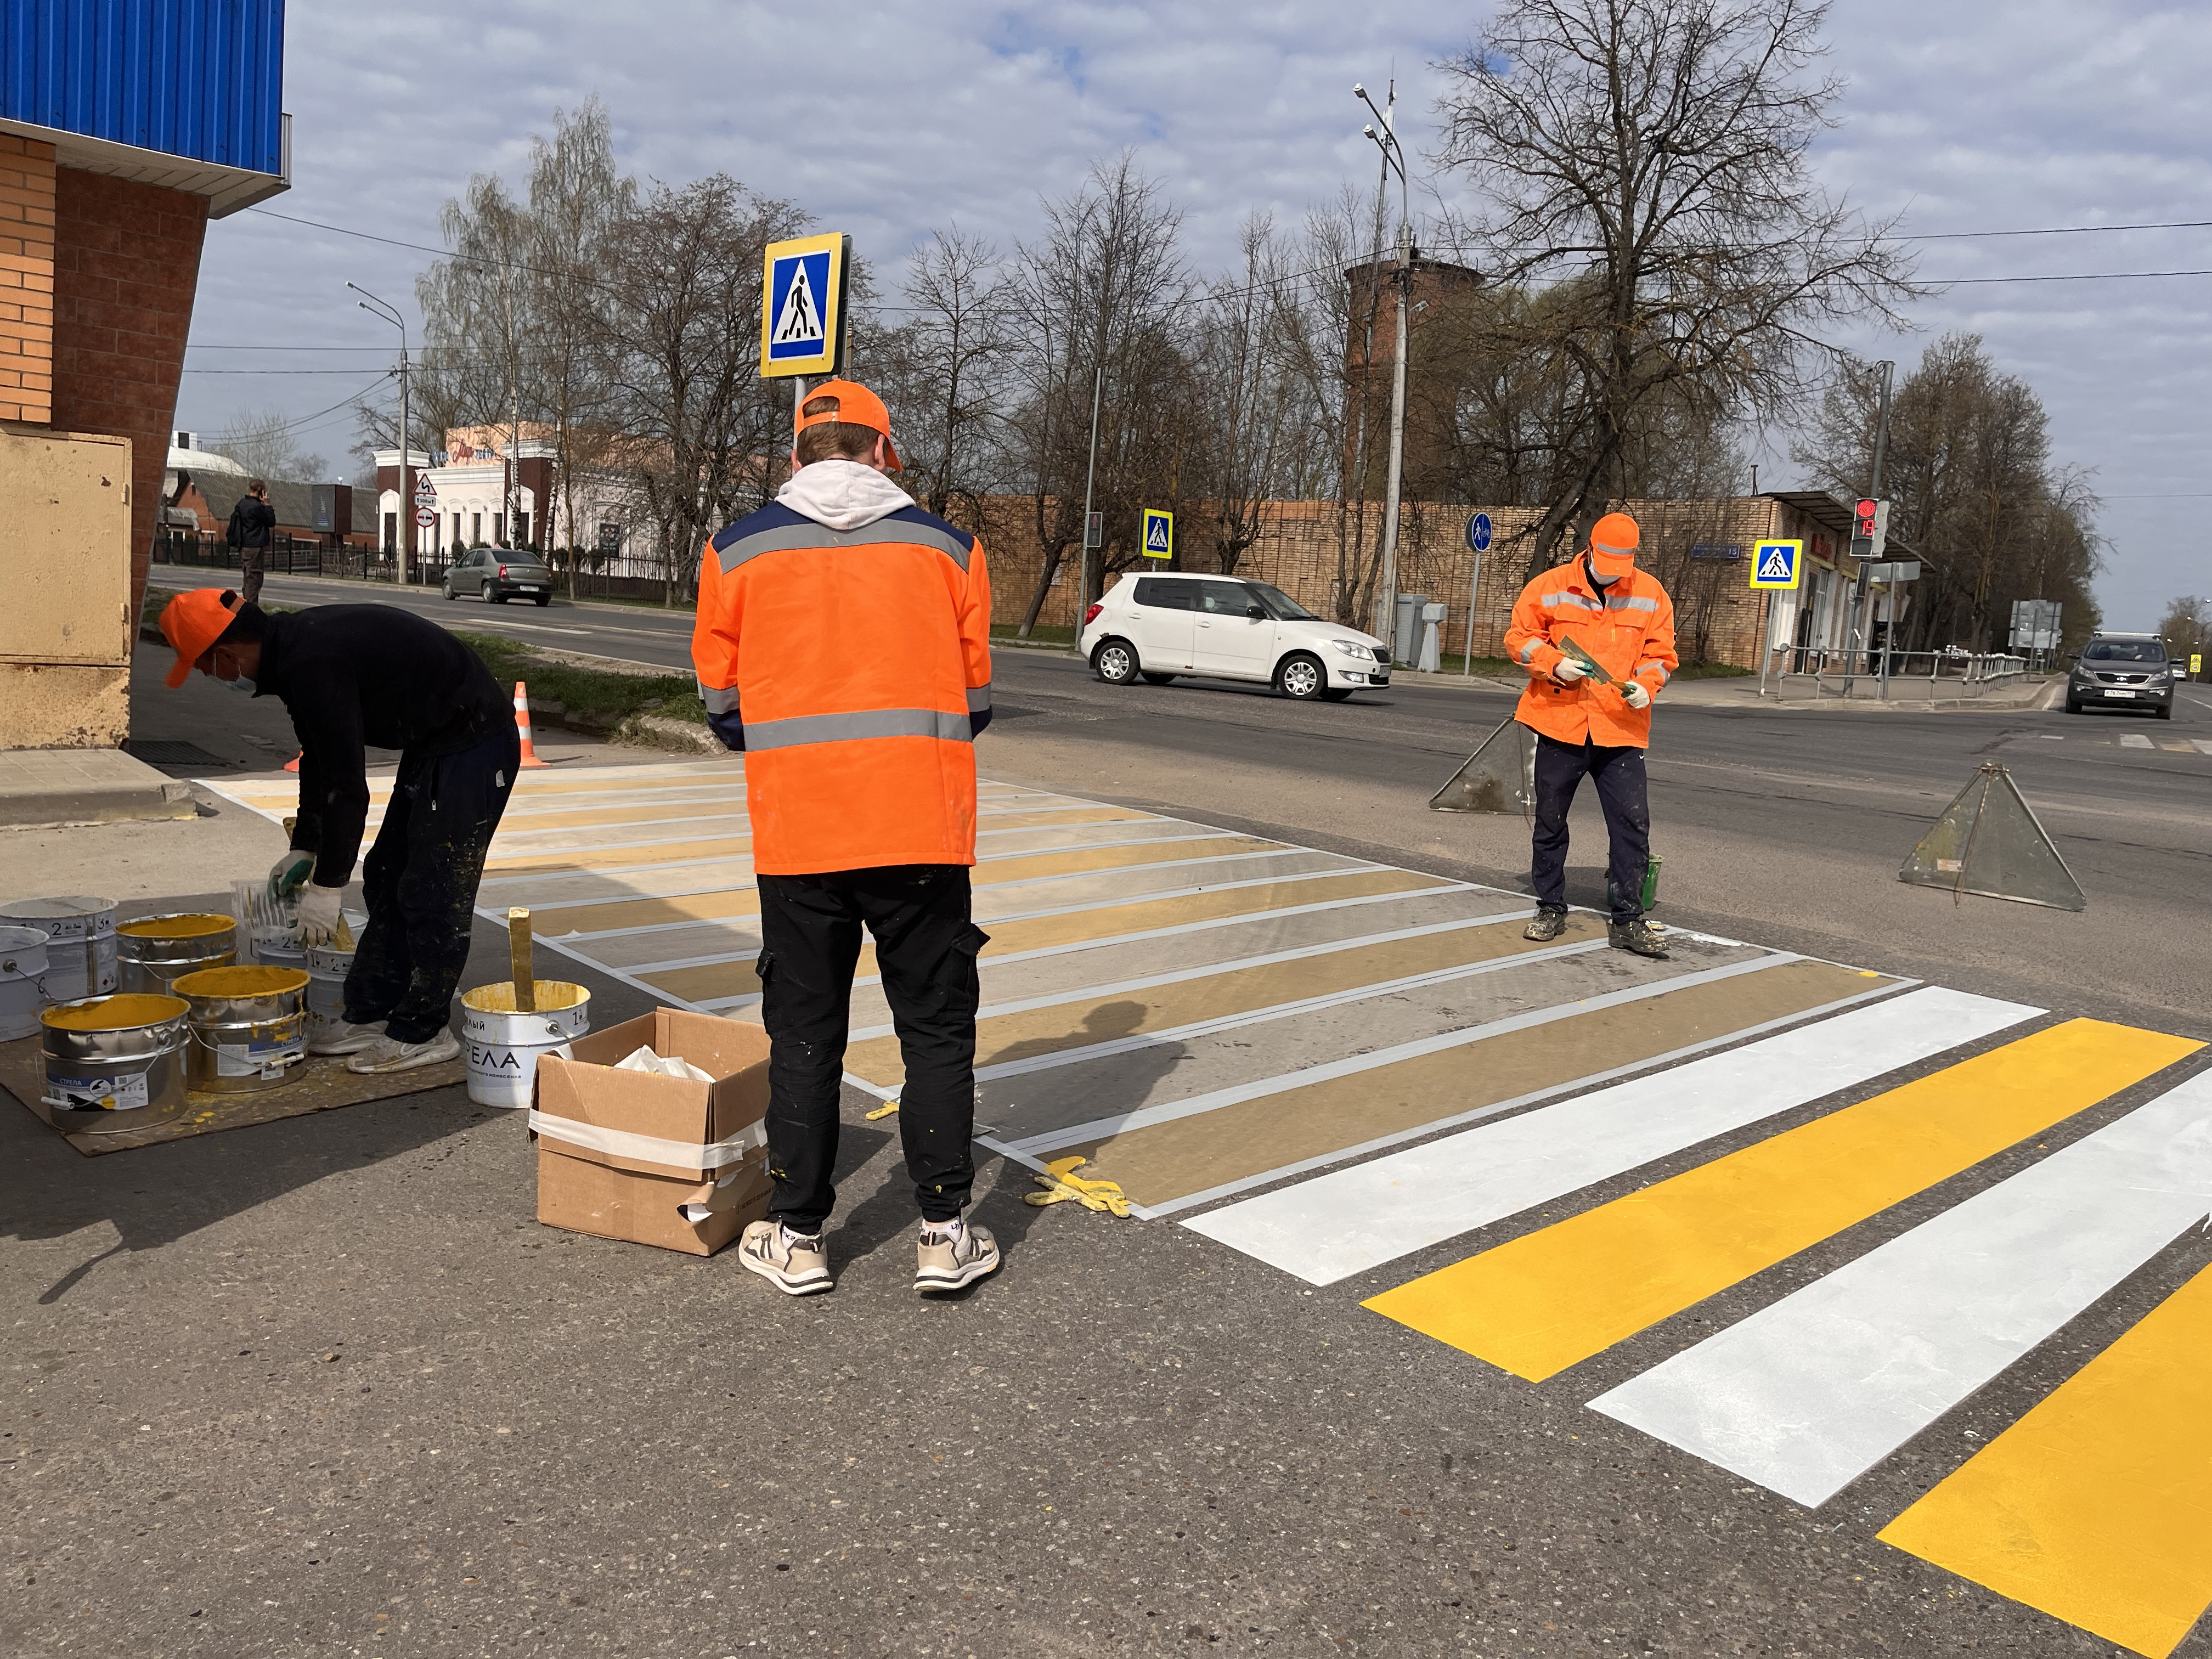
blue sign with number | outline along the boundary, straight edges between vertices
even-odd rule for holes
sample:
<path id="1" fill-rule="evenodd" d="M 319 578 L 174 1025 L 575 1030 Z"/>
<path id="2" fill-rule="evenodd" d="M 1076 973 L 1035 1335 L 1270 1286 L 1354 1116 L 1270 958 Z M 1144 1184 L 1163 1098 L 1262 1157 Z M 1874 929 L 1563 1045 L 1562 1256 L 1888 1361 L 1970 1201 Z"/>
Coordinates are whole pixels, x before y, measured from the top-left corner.
<path id="1" fill-rule="evenodd" d="M 1492 542 L 1492 523 L 1488 514 L 1478 512 L 1468 520 L 1465 532 L 1467 542 L 1472 550 L 1478 553 L 1485 552 Z"/>

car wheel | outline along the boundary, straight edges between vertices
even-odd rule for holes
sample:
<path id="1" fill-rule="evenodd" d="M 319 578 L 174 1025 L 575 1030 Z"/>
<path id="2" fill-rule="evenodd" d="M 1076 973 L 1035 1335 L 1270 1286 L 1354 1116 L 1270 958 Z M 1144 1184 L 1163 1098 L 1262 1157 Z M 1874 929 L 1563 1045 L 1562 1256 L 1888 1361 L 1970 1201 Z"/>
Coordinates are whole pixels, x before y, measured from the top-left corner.
<path id="1" fill-rule="evenodd" d="M 540 608 L 544 608 L 550 605 L 550 595 L 540 595 L 535 599 L 534 603 Z"/>
<path id="2" fill-rule="evenodd" d="M 441 594 L 443 599 L 447 601 L 454 600 L 455 593 L 450 581 L 441 584 Z"/>
<path id="3" fill-rule="evenodd" d="M 2072 715 L 2081 715 L 2083 712 L 2083 705 L 2076 699 L 2069 697 L 2065 702 L 2065 712 Z"/>
<path id="4" fill-rule="evenodd" d="M 1348 699 L 1353 693 L 1353 688 L 1334 688 L 1322 690 L 1319 694 L 1321 700 L 1331 702 L 1341 702 Z"/>
<path id="5" fill-rule="evenodd" d="M 1276 686 L 1283 695 L 1294 700 L 1310 701 L 1317 699 L 1328 689 L 1325 669 L 1318 658 L 1300 652 L 1285 659 L 1277 669 Z"/>
<path id="6" fill-rule="evenodd" d="M 1146 684 L 1158 686 L 1172 684 L 1177 677 L 1175 673 L 1145 671 L 1140 676 Z"/>
<path id="7" fill-rule="evenodd" d="M 2172 714 L 2172 707 L 2170 703 L 2159 708 L 2156 714 L 2156 718 L 2164 720 L 2170 720 Z"/>
<path id="8" fill-rule="evenodd" d="M 1133 647 L 1121 639 L 1109 639 L 1101 643 L 1093 655 L 1092 666 L 1097 678 L 1109 684 L 1125 685 L 1132 683 L 1141 672 L 1138 657 Z"/>
<path id="9" fill-rule="evenodd" d="M 494 584 L 487 578 L 479 588 L 479 597 L 483 603 L 489 605 L 499 602 L 496 597 Z"/>

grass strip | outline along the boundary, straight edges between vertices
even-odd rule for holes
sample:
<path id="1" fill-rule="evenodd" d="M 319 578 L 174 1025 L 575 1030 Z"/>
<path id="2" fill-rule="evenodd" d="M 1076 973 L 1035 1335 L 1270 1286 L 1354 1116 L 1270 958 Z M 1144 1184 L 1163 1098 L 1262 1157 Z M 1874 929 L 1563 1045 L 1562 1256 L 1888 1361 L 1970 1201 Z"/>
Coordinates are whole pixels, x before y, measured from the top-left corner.
<path id="1" fill-rule="evenodd" d="M 453 634 L 475 651 L 501 684 L 526 681 L 533 702 L 557 702 L 567 714 L 579 714 L 611 726 L 631 715 L 656 714 L 704 726 L 707 714 L 696 694 L 696 682 L 690 676 L 623 672 L 578 665 L 502 636 L 453 629 Z"/>

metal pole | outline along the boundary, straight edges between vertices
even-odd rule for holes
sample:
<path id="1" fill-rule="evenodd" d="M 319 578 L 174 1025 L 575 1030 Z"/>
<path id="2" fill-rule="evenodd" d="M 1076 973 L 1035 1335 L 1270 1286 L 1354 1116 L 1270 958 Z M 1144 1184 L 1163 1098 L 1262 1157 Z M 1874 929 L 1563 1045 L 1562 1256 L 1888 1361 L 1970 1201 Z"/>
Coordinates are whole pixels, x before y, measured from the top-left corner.
<path id="1" fill-rule="evenodd" d="M 1395 620 L 1397 580 L 1397 557 L 1402 471 L 1411 261 L 1410 226 L 1401 222 L 1398 248 L 1399 269 L 1394 282 L 1397 293 L 1390 443 L 1388 464 L 1377 636 L 1395 651 Z"/>
<path id="2" fill-rule="evenodd" d="M 1097 447 L 1103 388 L 1103 363 L 1094 365 L 1094 392 L 1084 513 L 1079 538 L 1081 551 L 1079 582 L 1075 626 L 1079 634 L 1084 625 L 1083 614 L 1090 604 L 1091 565 L 1091 528 L 1095 477 Z"/>
<path id="3" fill-rule="evenodd" d="M 1482 559 L 1480 550 L 1474 550 L 1470 588 L 1470 605 L 1468 621 L 1465 653 L 1463 660 L 1463 678 L 1471 678 L 1476 609 L 1479 604 L 1480 575 Z"/>
<path id="4" fill-rule="evenodd" d="M 403 590 L 409 583 L 410 554 L 414 532 L 414 506 L 410 482 L 410 418 L 408 359 L 403 328 L 403 343 L 399 370 L 400 399 L 399 431 L 400 462 L 401 531 L 397 550 L 396 586 Z"/>
<path id="5" fill-rule="evenodd" d="M 1865 636 L 1864 618 L 1868 589 L 1867 564 L 1862 560 L 1854 577 L 1846 643 L 1844 695 L 1847 700 L 1851 696 L 1854 677 L 1853 657 Z M 1893 362 L 1885 360 L 1875 366 L 1880 370 L 1877 423 L 1869 498 L 1879 501 L 1885 463 L 1889 418 L 1890 394 Z"/>

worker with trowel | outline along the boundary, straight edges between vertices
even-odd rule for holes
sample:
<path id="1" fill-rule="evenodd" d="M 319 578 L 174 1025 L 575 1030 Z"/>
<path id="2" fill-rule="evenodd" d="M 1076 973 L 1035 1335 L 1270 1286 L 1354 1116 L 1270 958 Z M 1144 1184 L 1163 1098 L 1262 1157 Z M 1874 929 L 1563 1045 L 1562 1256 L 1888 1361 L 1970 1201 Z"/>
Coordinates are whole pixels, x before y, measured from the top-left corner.
<path id="1" fill-rule="evenodd" d="M 401 751 L 382 825 L 362 867 L 368 917 L 344 988 L 344 1023 L 315 1039 L 313 1053 L 348 1055 L 352 1072 L 397 1073 L 454 1059 L 460 1048 L 450 1028 L 451 1004 L 469 952 L 476 896 L 486 855 L 516 775 L 520 741 L 511 704 L 468 647 L 429 621 L 391 605 L 331 605 L 272 615 L 211 587 L 179 594 L 164 608 L 160 627 L 178 656 L 167 684 L 179 688 L 193 670 L 283 701 L 301 744 L 299 810 L 289 847 L 267 876 L 271 898 L 297 906 L 301 942 L 320 945 L 335 936 L 370 805 L 364 750 L 368 744 Z"/>
<path id="2" fill-rule="evenodd" d="M 1587 547 L 1570 564 L 1544 572 L 1526 586 L 1515 604 L 1506 640 L 1507 653 L 1530 675 L 1515 717 L 1536 734 L 1532 882 L 1539 908 L 1524 936 L 1539 942 L 1559 939 L 1565 925 L 1565 878 L 1569 809 L 1584 775 L 1594 780 L 1609 836 L 1610 945 L 1643 957 L 1663 958 L 1668 951 L 1642 914 L 1650 829 L 1645 767 L 1653 698 L 1678 665 L 1671 599 L 1657 579 L 1637 566 L 1639 528 L 1628 514 L 1613 512 L 1597 520 Z"/>

